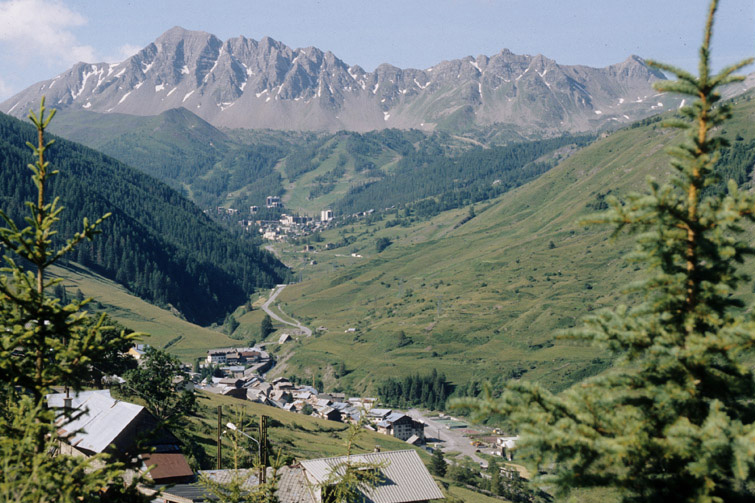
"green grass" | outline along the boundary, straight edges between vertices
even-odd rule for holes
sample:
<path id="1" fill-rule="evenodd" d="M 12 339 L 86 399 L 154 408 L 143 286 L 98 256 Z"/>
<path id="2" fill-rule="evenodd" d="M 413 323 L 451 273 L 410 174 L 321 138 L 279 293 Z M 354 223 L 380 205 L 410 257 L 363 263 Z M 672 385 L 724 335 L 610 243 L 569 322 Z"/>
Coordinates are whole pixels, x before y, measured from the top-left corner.
<path id="1" fill-rule="evenodd" d="M 306 214 L 319 216 L 319 212 L 324 209 L 330 208 L 345 195 L 351 186 L 364 183 L 368 180 L 364 174 L 356 172 L 354 167 L 355 159 L 347 153 L 345 146 L 345 138 L 335 137 L 324 145 L 323 149 L 333 146 L 333 152 L 313 170 L 303 174 L 293 182 L 287 179 L 283 168 L 286 163 L 280 163 L 277 168 L 285 180 L 286 193 L 283 199 L 287 207 Z M 315 185 L 314 179 L 335 169 L 340 155 L 346 156 L 345 174 L 338 181 L 332 191 L 314 198 L 310 198 L 310 191 Z M 396 163 L 400 157 L 390 149 L 384 148 L 379 155 L 374 156 L 371 160 L 379 168 L 387 171 L 391 165 Z"/>
<path id="2" fill-rule="evenodd" d="M 200 392 L 198 396 L 198 414 L 190 419 L 190 429 L 205 450 L 208 458 L 216 459 L 217 407 L 222 406 L 224 416 L 223 425 L 242 410 L 245 417 L 254 418 L 264 415 L 269 417 L 268 437 L 274 450 L 281 449 L 283 455 L 292 456 L 298 460 L 345 455 L 348 430 L 348 424 L 329 421 L 247 401 L 208 393 Z M 393 437 L 364 430 L 356 439 L 354 453 L 371 452 L 378 446 L 385 451 L 415 449 L 426 462 L 430 458 L 423 449 L 416 448 Z"/>
<path id="3" fill-rule="evenodd" d="M 167 350 L 184 361 L 206 356 L 206 349 L 238 345 L 239 341 L 231 339 L 223 333 L 187 322 L 169 311 L 150 304 L 131 294 L 123 287 L 82 267 L 64 267 L 54 266 L 50 268 L 52 276 L 64 278 L 63 284 L 70 295 L 78 289 L 87 297 L 91 297 L 101 304 L 103 308 L 111 317 L 132 330 L 149 334 L 142 341 L 156 348 L 163 348 L 165 344 L 177 337 L 182 336 L 178 342 L 170 346 Z"/>
<path id="4" fill-rule="evenodd" d="M 278 371 L 322 377 L 330 386 L 372 391 L 381 378 L 438 369 L 458 385 L 476 377 L 499 382 L 519 375 L 558 389 L 605 369 L 611 363 L 599 349 L 555 337 L 560 330 L 578 325 L 580 319 L 593 310 L 633 301 L 624 292 L 626 286 L 639 277 L 634 265 L 623 260 L 632 243 L 625 235 L 612 241 L 609 228 L 583 226 L 579 221 L 591 214 L 600 194 L 626 195 L 630 191 L 646 189 L 645 177 L 666 178 L 668 170 L 667 146 L 680 141 L 680 134 L 654 124 L 617 131 L 572 155 L 542 177 L 491 202 L 476 205 L 477 217 L 458 227 L 468 209 L 447 212 L 427 221 L 416 221 L 405 227 L 384 228 L 384 221 L 368 225 L 364 221 L 327 232 L 315 253 L 306 254 L 282 247 L 282 259 L 303 274 L 304 282 L 287 287 L 279 298 L 287 313 L 307 321 L 311 327 L 326 326 L 327 333 L 304 340 L 287 355 L 286 365 Z M 735 115 L 739 119 L 727 127 L 727 136 L 754 137 L 755 104 L 740 98 Z M 357 240 L 347 247 L 325 251 L 321 244 L 339 241 L 345 234 Z M 337 383 L 329 377 L 337 363 L 344 362 L 349 374 Z M 396 333 L 402 329 L 415 343 L 401 348 L 395 347 Z M 375 250 L 375 239 L 386 236 L 394 243 L 378 255 Z M 350 257 L 351 251 L 363 254 L 363 258 Z M 749 285 L 743 292 L 751 300 Z M 353 326 L 357 333 L 343 332 Z"/>

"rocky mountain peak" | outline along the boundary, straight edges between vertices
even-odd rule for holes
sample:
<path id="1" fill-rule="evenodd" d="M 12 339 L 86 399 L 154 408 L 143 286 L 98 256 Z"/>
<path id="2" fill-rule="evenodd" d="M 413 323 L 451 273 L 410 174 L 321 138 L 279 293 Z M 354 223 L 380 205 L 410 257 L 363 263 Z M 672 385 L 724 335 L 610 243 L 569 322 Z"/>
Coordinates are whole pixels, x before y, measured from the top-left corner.
<path id="1" fill-rule="evenodd" d="M 216 126 L 314 130 L 369 130 L 390 127 L 432 130 L 437 127 L 453 129 L 497 123 L 511 124 L 524 130 L 545 133 L 593 130 L 610 124 L 625 122 L 675 106 L 673 100 L 651 101 L 653 81 L 664 78 L 662 73 L 648 67 L 640 57 L 631 56 L 623 62 L 604 68 L 562 65 L 542 55 L 518 55 L 505 48 L 493 56 L 480 55 L 445 61 L 424 70 L 402 69 L 386 63 L 369 72 L 357 65 L 348 66 L 333 53 L 314 47 L 294 49 L 268 36 L 257 41 L 241 36 L 222 41 L 208 32 L 188 30 L 176 25 L 133 56 L 117 64 L 79 64 L 55 78 L 33 85 L 0 105 L 0 110 L 20 115 L 45 93 L 51 106 L 78 108 L 105 113 L 116 112 L 148 116 L 182 106 Z"/>

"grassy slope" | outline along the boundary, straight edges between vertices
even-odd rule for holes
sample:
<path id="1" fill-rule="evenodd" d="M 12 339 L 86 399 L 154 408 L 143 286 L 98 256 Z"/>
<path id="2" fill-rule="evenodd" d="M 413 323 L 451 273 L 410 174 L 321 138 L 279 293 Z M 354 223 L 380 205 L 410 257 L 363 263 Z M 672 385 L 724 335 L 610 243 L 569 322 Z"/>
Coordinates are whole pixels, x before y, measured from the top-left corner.
<path id="1" fill-rule="evenodd" d="M 330 232 L 325 241 L 338 241 L 340 232 L 358 237 L 350 247 L 310 255 L 318 264 L 307 266 L 302 253 L 288 253 L 286 261 L 302 269 L 305 281 L 287 288 L 280 297 L 286 312 L 329 330 L 323 335 L 303 341 L 281 369 L 302 375 L 314 373 L 327 378 L 336 363 L 343 361 L 350 372 L 343 383 L 370 389 L 378 378 L 436 369 L 446 372 L 453 382 L 462 383 L 474 377 L 507 378 L 513 370 L 557 388 L 602 369 L 607 363 L 596 350 L 571 341 L 553 340 L 557 330 L 572 326 L 590 310 L 626 300 L 621 290 L 636 277 L 633 266 L 622 260 L 630 242 L 624 237 L 612 242 L 607 229 L 582 227 L 577 221 L 593 211 L 586 205 L 609 190 L 620 195 L 633 190 L 644 190 L 647 175 L 664 178 L 668 160 L 663 147 L 679 140 L 679 133 L 662 129 L 656 124 L 618 131 L 579 152 L 537 180 L 499 198 L 485 210 L 479 204 L 476 218 L 454 230 L 467 211 L 450 212 L 409 228 L 359 225 Z M 755 103 L 740 100 L 736 113 L 738 117 L 728 128 L 728 137 L 740 133 L 747 141 L 754 136 Z M 390 237 L 395 243 L 379 255 L 375 253 L 374 242 L 380 236 Z M 399 349 L 395 345 L 397 331 L 403 330 L 415 343 Z M 347 256 L 354 250 L 364 254 L 362 259 Z M 343 333 L 350 326 L 358 329 L 357 333 Z"/>
<path id="2" fill-rule="evenodd" d="M 192 430 L 199 436 L 201 445 L 205 448 L 208 457 L 215 459 L 216 453 L 215 439 L 217 424 L 217 406 L 222 405 L 225 418 L 232 418 L 236 411 L 243 410 L 246 417 L 258 417 L 265 414 L 271 418 L 268 436 L 274 449 L 281 448 L 284 454 L 293 456 L 298 459 L 308 459 L 344 455 L 348 425 L 308 416 L 238 399 L 200 392 L 198 401 L 200 405 L 198 415 L 192 418 Z M 382 450 L 416 449 L 426 461 L 428 457 L 424 451 L 392 437 L 365 430 L 357 439 L 355 452 L 372 452 L 376 445 Z"/>
<path id="3" fill-rule="evenodd" d="M 332 208 L 333 204 L 344 196 L 352 185 L 364 183 L 369 179 L 354 170 L 354 158 L 348 154 L 344 146 L 345 138 L 334 137 L 328 144 L 334 143 L 334 152 L 325 159 L 313 170 L 302 175 L 294 181 L 287 179 L 283 167 L 284 163 L 279 164 L 279 170 L 285 181 L 286 193 L 283 199 L 287 207 L 295 209 L 309 215 L 319 215 L 319 211 L 328 208 Z M 311 199 L 309 197 L 310 191 L 315 185 L 313 179 L 329 172 L 336 168 L 339 155 L 344 155 L 348 159 L 345 167 L 346 173 L 339 180 L 331 192 Z M 378 167 L 384 170 L 398 160 L 398 154 L 386 147 L 380 154 L 371 159 Z"/>
<path id="4" fill-rule="evenodd" d="M 169 346 L 168 351 L 185 361 L 205 356 L 208 348 L 238 345 L 239 341 L 232 340 L 224 334 L 188 322 L 168 311 L 148 303 L 133 295 L 116 283 L 81 267 L 64 267 L 52 266 L 51 271 L 54 276 L 65 278 L 63 284 L 71 295 L 78 288 L 85 296 L 94 298 L 110 316 L 130 329 L 149 334 L 142 342 L 161 349 L 170 341 L 181 335 L 180 341 Z"/>

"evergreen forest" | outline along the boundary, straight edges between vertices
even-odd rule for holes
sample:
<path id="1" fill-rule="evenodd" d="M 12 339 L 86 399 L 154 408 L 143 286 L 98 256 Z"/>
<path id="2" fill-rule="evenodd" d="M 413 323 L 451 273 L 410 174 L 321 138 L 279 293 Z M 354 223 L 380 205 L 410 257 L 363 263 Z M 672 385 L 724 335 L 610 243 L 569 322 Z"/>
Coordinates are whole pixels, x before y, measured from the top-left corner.
<path id="1" fill-rule="evenodd" d="M 71 260 L 120 283 L 140 297 L 163 307 L 173 306 L 192 322 L 206 324 L 222 320 L 226 314 L 245 302 L 256 288 L 267 287 L 283 281 L 288 273 L 286 268 L 268 252 L 260 250 L 258 242 L 250 238 L 239 238 L 215 223 L 194 204 L 166 185 L 124 164 L 81 145 L 58 139 L 49 159 L 61 172 L 51 184 L 52 195 L 59 197 L 66 210 L 61 217 L 59 236 L 73 235 L 84 217 L 92 218 L 109 212 L 113 215 L 102 226 L 103 238 L 80 245 Z M 31 199 L 33 194 L 26 181 L 31 157 L 24 144 L 34 139 L 34 128 L 6 115 L 0 115 L 0 204 L 20 226 L 26 213 L 23 201 Z"/>

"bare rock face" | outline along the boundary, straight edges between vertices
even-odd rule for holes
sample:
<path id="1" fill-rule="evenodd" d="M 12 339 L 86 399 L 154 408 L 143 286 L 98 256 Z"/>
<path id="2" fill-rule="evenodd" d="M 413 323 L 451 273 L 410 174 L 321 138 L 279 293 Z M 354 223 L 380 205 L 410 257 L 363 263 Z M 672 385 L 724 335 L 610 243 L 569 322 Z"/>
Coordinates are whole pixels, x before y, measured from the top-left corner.
<path id="1" fill-rule="evenodd" d="M 296 50 L 268 37 L 257 41 L 240 36 L 223 42 L 211 34 L 174 27 L 132 57 L 120 63 L 78 64 L 55 78 L 35 84 L 0 105 L 1 111 L 22 117 L 45 94 L 50 105 L 61 109 L 78 108 L 103 113 L 115 112 L 138 115 L 154 115 L 173 108 L 185 107 L 215 126 L 301 130 L 347 130 L 364 131 L 390 127 L 403 128 L 461 130 L 498 123 L 515 126 L 524 131 L 549 134 L 595 130 L 613 123 L 624 123 L 680 105 L 676 98 L 658 95 L 650 86 L 664 74 L 648 67 L 640 57 L 632 56 L 622 63 L 603 68 L 563 66 L 543 56 L 515 55 L 506 49 L 493 56 L 480 56 L 442 62 L 426 70 L 402 69 L 383 63 L 373 73 L 344 63 L 333 54 L 311 47 Z"/>

